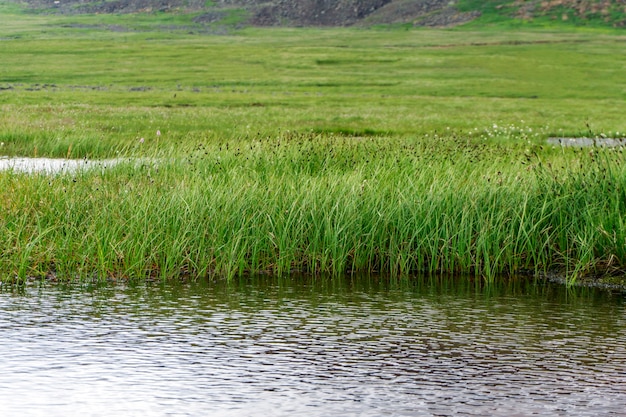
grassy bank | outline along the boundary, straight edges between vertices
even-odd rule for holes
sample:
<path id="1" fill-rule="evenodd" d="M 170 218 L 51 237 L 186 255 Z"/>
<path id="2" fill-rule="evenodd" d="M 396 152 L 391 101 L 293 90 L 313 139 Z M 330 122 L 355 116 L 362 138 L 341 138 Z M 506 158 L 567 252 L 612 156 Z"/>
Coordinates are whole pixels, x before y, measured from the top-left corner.
<path id="1" fill-rule="evenodd" d="M 624 216 L 626 176 L 622 151 L 555 149 L 544 145 L 547 136 L 622 136 L 626 106 L 623 76 L 626 38 L 619 32 L 559 31 L 500 32 L 460 30 L 248 29 L 218 37 L 143 28 L 122 31 L 80 26 L 98 16 L 35 16 L 4 8 L 12 23 L 0 29 L 0 154 L 9 155 L 88 158 L 123 157 L 131 162 L 106 169 L 51 175 L 0 172 L 0 271 L 6 280 L 45 276 L 62 279 L 231 276 L 262 272 L 284 274 L 294 270 L 314 273 L 379 272 L 398 274 L 417 272 L 468 273 L 492 279 L 500 274 L 561 270 L 574 280 L 582 274 L 611 274 L 626 267 Z"/>
<path id="2" fill-rule="evenodd" d="M 189 150 L 186 159 L 140 165 L 130 164 L 83 173 L 54 176 L 3 173 L 0 177 L 3 206 L 1 269 L 6 277 L 53 276 L 60 279 L 120 277 L 129 278 L 225 275 L 266 272 L 280 274 L 295 271 L 336 274 L 373 271 L 396 274 L 419 272 L 471 273 L 488 278 L 529 269 L 536 272 L 555 269 L 568 270 L 573 279 L 580 273 L 615 271 L 623 266 L 626 245 L 624 223 L 626 173 L 621 150 L 563 151 L 480 144 L 481 140 L 430 138 L 406 140 L 286 134 L 278 138 L 201 146 Z"/>

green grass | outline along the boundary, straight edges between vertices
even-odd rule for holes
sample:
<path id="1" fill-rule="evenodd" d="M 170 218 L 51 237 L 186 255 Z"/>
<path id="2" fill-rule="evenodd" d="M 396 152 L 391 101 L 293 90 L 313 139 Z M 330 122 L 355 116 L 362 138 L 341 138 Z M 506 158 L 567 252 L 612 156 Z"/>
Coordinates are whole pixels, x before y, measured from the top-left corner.
<path id="1" fill-rule="evenodd" d="M 482 16 L 466 25 L 470 27 L 488 27 L 500 29 L 539 28 L 549 29 L 570 28 L 590 28 L 594 29 L 623 28 L 626 23 L 626 13 L 623 2 L 617 1 L 603 2 L 598 0 L 576 1 L 565 1 L 558 4 L 536 0 L 532 0 L 523 2 L 507 0 L 459 0 L 456 7 L 462 11 L 480 11 Z M 606 7 L 596 7 L 602 3 L 611 3 Z M 522 12 L 526 7 L 526 13 Z"/>
<path id="2" fill-rule="evenodd" d="M 215 275 L 229 277 L 243 274 L 266 272 L 280 275 L 296 271 L 337 275 L 349 272 L 418 273 L 469 273 L 491 279 L 525 270 L 538 272 L 557 269 L 571 271 L 572 276 L 620 269 L 626 256 L 626 237 L 623 214 L 626 202 L 626 168 L 621 150 L 565 151 L 519 146 L 486 144 L 484 139 L 447 138 L 399 139 L 286 134 L 270 139 L 262 138 L 220 144 L 199 144 L 182 159 L 126 165 L 81 173 L 50 176 L 6 172 L 0 175 L 0 188 L 3 194 L 2 253 L 0 268 L 8 280 L 47 275 L 57 279 L 174 277 Z"/>
<path id="3" fill-rule="evenodd" d="M 622 36 L 571 32 L 539 32 L 494 34 L 482 32 L 437 31 L 316 30 L 298 29 L 246 30 L 236 35 L 216 37 L 136 33 L 126 34 L 95 31 L 66 35 L 67 27 L 53 39 L 34 36 L 0 42 L 3 65 L 0 70 L 0 110 L 0 134 L 9 154 L 32 154 L 36 144 L 39 154 L 62 156 L 70 145 L 83 153 L 74 156 L 113 156 L 121 149 L 130 149 L 138 137 L 149 135 L 158 128 L 178 139 L 204 140 L 206 136 L 223 138 L 242 137 L 260 132 L 272 136 L 280 130 L 377 132 L 394 136 L 418 135 L 447 129 L 487 129 L 493 124 L 532 127 L 545 135 L 562 133 L 576 135 L 585 130 L 588 121 L 596 132 L 626 131 L 623 122 L 626 95 L 621 78 L 625 57 Z"/>
<path id="4" fill-rule="evenodd" d="M 626 89 L 622 76 L 626 58 L 622 32 L 555 30 L 502 31 L 486 30 L 245 29 L 214 37 L 177 29 L 162 30 L 164 19 L 189 19 L 183 16 L 144 15 L 125 17 L 25 15 L 6 3 L 0 3 L 0 13 L 11 18 L 0 29 L 0 153 L 5 155 L 106 158 L 149 158 L 140 166 L 133 162 L 106 169 L 46 176 L 0 171 L 0 271 L 6 281 L 48 276 L 57 279 L 129 279 L 224 276 L 258 273 L 286 274 L 295 271 L 311 273 L 381 272 L 395 274 L 448 272 L 481 276 L 488 280 L 522 271 L 566 271 L 572 282 L 583 275 L 615 273 L 626 266 L 624 220 L 626 176 L 623 153 L 613 150 L 558 150 L 544 145 L 547 136 L 603 134 L 618 137 L 625 133 Z M 107 30 L 114 21 L 129 27 L 129 31 Z"/>

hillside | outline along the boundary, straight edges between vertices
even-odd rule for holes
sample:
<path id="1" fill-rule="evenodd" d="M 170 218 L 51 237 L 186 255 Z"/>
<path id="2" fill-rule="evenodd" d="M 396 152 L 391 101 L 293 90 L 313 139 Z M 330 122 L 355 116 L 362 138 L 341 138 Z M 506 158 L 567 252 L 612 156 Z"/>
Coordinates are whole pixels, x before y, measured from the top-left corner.
<path id="1" fill-rule="evenodd" d="M 342 26 L 392 24 L 406 24 L 420 26 L 448 27 L 465 23 L 476 19 L 486 22 L 494 22 L 511 20 L 526 21 L 540 20 L 564 22 L 579 25 L 596 25 L 622 27 L 626 25 L 626 0 L 521 0 L 505 1 L 461 0 L 310 0 L 291 1 L 287 0 L 104 0 L 12 0 L 38 12 L 69 14 L 114 14 L 159 12 L 193 14 L 195 23 L 210 25 L 229 24 L 263 26 Z"/>
<path id="2" fill-rule="evenodd" d="M 493 19 L 516 19 L 520 21 L 532 21 L 537 20 L 542 21 L 561 22 L 583 26 L 591 25 L 602 26 L 622 27 L 626 26 L 626 0 L 525 0 L 503 1 L 463 0 L 457 2 L 459 10 L 479 12 Z"/>

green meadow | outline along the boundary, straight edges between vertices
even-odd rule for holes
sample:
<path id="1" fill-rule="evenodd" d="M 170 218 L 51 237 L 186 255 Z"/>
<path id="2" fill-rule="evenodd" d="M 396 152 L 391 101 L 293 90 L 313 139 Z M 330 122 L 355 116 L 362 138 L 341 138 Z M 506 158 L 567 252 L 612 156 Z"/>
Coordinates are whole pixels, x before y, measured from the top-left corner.
<path id="1" fill-rule="evenodd" d="M 184 15 L 64 16 L 29 13 L 0 0 L 0 156 L 87 159 L 96 168 L 52 174 L 0 171 L 0 273 L 5 281 L 45 278 L 57 280 L 158 279 L 226 277 L 263 273 L 285 275 L 295 271 L 314 274 L 377 273 L 407 276 L 414 274 L 459 274 L 491 280 L 521 273 L 560 273 L 573 283 L 580 279 L 619 280 L 626 266 L 626 168 L 622 148 L 563 148 L 546 144 L 547 137 L 626 137 L 626 34 L 611 29 L 462 27 L 454 29 L 410 29 L 400 27 L 311 29 L 290 28 L 202 30 Z M 121 158 L 116 166 L 98 166 L 95 160 Z"/>

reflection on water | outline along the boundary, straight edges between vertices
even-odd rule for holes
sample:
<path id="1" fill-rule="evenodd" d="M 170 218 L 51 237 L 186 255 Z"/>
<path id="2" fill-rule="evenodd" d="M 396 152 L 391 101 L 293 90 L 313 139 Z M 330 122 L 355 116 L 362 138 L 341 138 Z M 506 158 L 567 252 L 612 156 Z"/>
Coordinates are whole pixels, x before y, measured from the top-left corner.
<path id="1" fill-rule="evenodd" d="M 31 287 L 19 290 L 4 288 L 0 296 L 0 416 L 134 415 L 301 416 L 560 415 L 596 416 L 623 415 L 626 404 L 626 317 L 623 294 L 586 289 L 567 290 L 556 286 L 510 283 L 501 287 L 482 288 L 471 284 L 448 281 L 431 284 L 406 281 L 391 282 L 368 279 L 337 281 L 303 279 L 285 280 L 259 279 L 229 283 L 139 285 L 92 287 Z"/>

